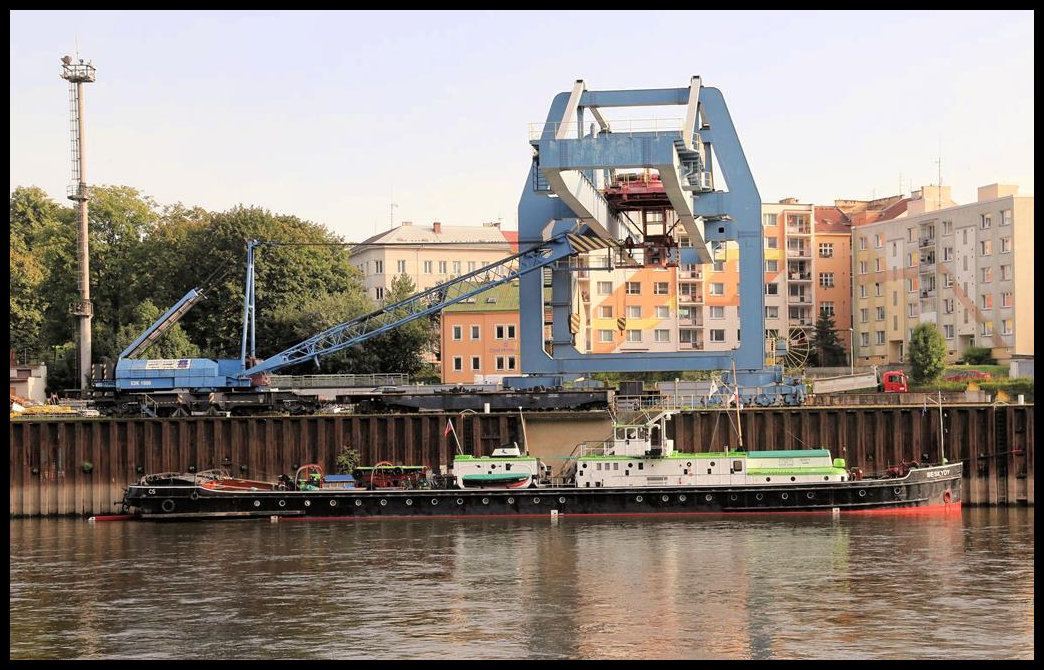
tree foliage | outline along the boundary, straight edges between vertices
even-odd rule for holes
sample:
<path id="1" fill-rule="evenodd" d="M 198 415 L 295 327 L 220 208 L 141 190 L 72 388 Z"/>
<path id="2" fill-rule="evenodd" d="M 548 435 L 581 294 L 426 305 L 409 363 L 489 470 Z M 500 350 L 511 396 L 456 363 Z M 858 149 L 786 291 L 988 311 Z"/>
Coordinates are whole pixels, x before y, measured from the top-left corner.
<path id="1" fill-rule="evenodd" d="M 945 366 L 945 356 L 946 352 L 945 341 L 942 334 L 934 323 L 923 322 L 914 327 L 908 348 L 911 362 L 911 377 L 914 382 L 920 384 L 934 381 L 939 378 Z"/>
<path id="2" fill-rule="evenodd" d="M 834 318 L 824 310 L 821 310 L 815 326 L 808 363 L 812 366 L 832 367 L 844 365 L 846 361 L 846 348 L 840 342 L 836 330 Z"/>

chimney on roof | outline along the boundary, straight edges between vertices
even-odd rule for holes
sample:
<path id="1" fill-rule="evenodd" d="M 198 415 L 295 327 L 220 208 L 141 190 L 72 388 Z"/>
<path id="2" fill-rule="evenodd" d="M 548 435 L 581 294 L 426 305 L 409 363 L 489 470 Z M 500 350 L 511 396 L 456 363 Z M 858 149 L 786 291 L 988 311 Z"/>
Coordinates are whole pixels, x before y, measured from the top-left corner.
<path id="1" fill-rule="evenodd" d="M 401 221 L 400 225 L 403 226 L 412 226 L 412 221 Z"/>
<path id="2" fill-rule="evenodd" d="M 498 221 L 494 222 L 486 222 L 482 223 L 483 227 L 491 227 L 499 229 L 501 225 L 501 221 Z"/>
<path id="3" fill-rule="evenodd" d="M 432 225 L 432 229 L 435 234 L 441 234 L 442 230 L 442 226 L 441 222 L 437 221 L 435 221 Z"/>
<path id="4" fill-rule="evenodd" d="M 789 197 L 785 198 L 779 200 L 779 204 L 790 205 L 795 205 L 800 203 L 796 197 Z"/>

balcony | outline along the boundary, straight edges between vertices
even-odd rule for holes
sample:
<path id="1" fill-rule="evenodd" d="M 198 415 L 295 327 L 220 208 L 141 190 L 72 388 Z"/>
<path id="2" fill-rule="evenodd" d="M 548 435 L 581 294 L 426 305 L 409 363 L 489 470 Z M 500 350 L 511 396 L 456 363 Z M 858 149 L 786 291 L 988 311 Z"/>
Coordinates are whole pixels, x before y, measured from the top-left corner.
<path id="1" fill-rule="evenodd" d="M 786 231 L 788 235 L 811 235 L 811 226 L 808 224 L 798 224 L 788 223 L 786 226 Z"/>
<path id="2" fill-rule="evenodd" d="M 787 300 L 788 304 L 806 304 L 810 305 L 812 301 L 811 296 L 805 295 L 788 295 Z"/>
<path id="3" fill-rule="evenodd" d="M 678 297 L 679 303 L 686 304 L 703 304 L 703 298 L 702 294 L 689 294 L 681 293 Z"/>
<path id="4" fill-rule="evenodd" d="M 920 297 L 923 299 L 933 298 L 936 296 L 936 292 L 935 288 L 925 288 L 920 290 Z"/>
<path id="5" fill-rule="evenodd" d="M 787 258 L 811 258 L 811 251 L 810 247 L 787 247 Z"/>
<path id="6" fill-rule="evenodd" d="M 919 248 L 926 248 L 935 246 L 935 237 L 921 237 L 919 240 Z"/>
<path id="7" fill-rule="evenodd" d="M 812 281 L 812 272 L 789 272 L 789 279 L 793 281 Z"/>

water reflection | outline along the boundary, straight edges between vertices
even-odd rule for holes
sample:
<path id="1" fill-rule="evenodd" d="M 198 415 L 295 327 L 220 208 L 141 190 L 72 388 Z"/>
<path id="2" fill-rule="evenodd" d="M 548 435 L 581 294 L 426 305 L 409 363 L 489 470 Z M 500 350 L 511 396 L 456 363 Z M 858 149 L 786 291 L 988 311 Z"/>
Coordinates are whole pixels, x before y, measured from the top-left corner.
<path id="1" fill-rule="evenodd" d="M 373 658 L 684 659 L 1033 658 L 1033 509 L 966 509 L 962 515 L 926 517 L 758 517 L 714 519 L 411 520 L 370 522 L 87 523 L 75 520 L 11 520 L 11 658 L 231 658 Z"/>

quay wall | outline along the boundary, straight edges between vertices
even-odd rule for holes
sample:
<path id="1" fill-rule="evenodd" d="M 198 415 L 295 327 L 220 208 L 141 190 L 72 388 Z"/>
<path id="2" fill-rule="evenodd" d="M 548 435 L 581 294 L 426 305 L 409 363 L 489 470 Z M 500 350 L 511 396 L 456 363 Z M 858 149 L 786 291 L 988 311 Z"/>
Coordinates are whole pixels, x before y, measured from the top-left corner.
<path id="1" fill-rule="evenodd" d="M 546 461 L 556 474 L 580 442 L 596 442 L 609 437 L 611 424 L 607 412 L 529 412 L 523 421 L 518 414 L 417 414 L 167 418 L 11 420 L 10 425 L 10 517 L 86 516 L 118 513 L 124 488 L 147 473 L 225 468 L 233 474 L 253 478 L 271 478 L 307 463 L 319 463 L 334 473 L 337 454 L 346 447 L 358 450 L 362 466 L 388 461 L 398 464 L 421 464 L 445 473 L 456 452 L 487 456 L 499 445 L 515 441 Z M 966 505 L 1034 505 L 1033 405 L 953 405 L 944 407 L 941 423 L 937 407 L 817 407 L 745 409 L 739 416 L 743 448 L 749 450 L 825 447 L 866 473 L 878 472 L 903 460 L 939 460 L 939 423 L 945 426 L 943 449 L 949 461 L 964 461 Z M 735 411 L 717 409 L 686 412 L 675 416 L 671 423 L 676 450 L 709 451 L 739 448 Z"/>

